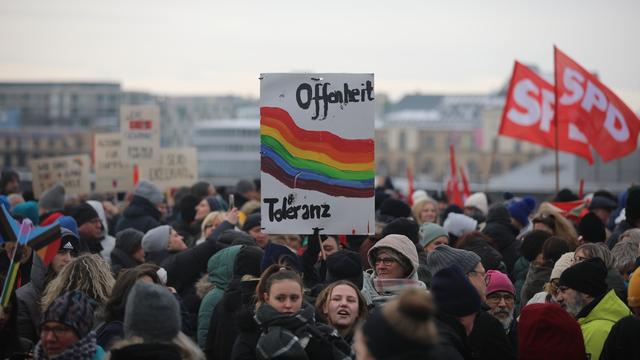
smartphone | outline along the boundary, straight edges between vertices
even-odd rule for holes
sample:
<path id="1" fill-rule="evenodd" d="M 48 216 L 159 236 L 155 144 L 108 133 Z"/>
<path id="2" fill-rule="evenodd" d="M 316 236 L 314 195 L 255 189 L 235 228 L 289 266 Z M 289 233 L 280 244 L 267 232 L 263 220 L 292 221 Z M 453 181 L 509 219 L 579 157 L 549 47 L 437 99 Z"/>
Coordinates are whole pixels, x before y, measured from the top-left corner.
<path id="1" fill-rule="evenodd" d="M 233 209 L 235 207 L 234 194 L 230 194 L 229 197 L 229 210 Z"/>

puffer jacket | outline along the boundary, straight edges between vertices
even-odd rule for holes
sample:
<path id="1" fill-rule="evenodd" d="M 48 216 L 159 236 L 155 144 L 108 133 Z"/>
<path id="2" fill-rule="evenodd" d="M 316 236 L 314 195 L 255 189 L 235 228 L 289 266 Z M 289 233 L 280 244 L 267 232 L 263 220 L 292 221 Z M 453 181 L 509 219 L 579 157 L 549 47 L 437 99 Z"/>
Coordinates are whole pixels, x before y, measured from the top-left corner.
<path id="1" fill-rule="evenodd" d="M 223 249 L 209 259 L 207 268 L 208 272 L 208 281 L 215 286 L 203 297 L 198 313 L 198 322 L 197 341 L 200 348 L 205 348 L 206 342 L 211 316 L 216 306 L 222 298 L 231 280 L 233 273 L 234 262 L 237 255 L 243 246 L 237 245 Z"/>
<path id="2" fill-rule="evenodd" d="M 160 218 L 161 220 L 161 213 L 150 201 L 138 196 L 134 196 L 129 206 L 124 211 L 116 226 L 116 233 L 128 228 L 133 228 L 142 232 L 145 233 L 150 230 L 161 225 Z"/>
<path id="3" fill-rule="evenodd" d="M 42 293 L 46 285 L 45 279 L 48 268 L 43 263 L 39 256 L 33 256 L 33 260 L 31 270 L 31 281 L 26 285 L 21 287 L 16 290 L 16 295 L 18 303 L 17 323 L 19 336 L 30 340 L 36 343 L 39 339 L 39 328 L 41 320 L 41 313 L 39 304 Z"/>
<path id="4" fill-rule="evenodd" d="M 580 311 L 577 317 L 583 336 L 587 355 L 592 359 L 599 359 L 605 342 L 614 324 L 624 317 L 631 315 L 630 309 L 619 299 L 614 290 L 610 290 L 604 295 L 596 299 Z"/>

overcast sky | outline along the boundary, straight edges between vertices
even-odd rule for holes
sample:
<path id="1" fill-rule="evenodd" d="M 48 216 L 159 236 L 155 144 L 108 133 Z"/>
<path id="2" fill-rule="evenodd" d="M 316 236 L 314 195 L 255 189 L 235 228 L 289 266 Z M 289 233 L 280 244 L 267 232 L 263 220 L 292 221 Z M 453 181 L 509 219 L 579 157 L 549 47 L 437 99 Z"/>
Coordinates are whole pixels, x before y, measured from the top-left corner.
<path id="1" fill-rule="evenodd" d="M 218 94 L 259 95 L 259 72 L 374 72 L 376 77 L 376 89 L 395 98 L 409 92 L 438 93 L 479 93 L 495 90 L 510 77 L 514 59 L 539 65 L 546 72 L 552 72 L 554 44 L 588 69 L 598 72 L 604 82 L 636 111 L 640 111 L 640 0 L 580 1 L 569 0 L 505 1 L 492 0 L 458 1 L 370 1 L 250 1 L 72 0 L 0 0 L 0 80 L 48 80 L 119 81 L 126 89 L 171 94 Z"/>

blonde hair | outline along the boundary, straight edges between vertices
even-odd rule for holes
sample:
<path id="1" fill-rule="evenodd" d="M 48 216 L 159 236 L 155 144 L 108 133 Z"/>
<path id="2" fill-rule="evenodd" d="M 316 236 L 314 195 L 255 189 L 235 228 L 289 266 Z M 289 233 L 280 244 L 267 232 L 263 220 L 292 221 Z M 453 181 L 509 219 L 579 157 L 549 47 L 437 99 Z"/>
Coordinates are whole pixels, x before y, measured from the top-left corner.
<path id="1" fill-rule="evenodd" d="M 218 226 L 224 219 L 224 212 L 220 211 L 213 211 L 206 215 L 206 216 L 203 220 L 201 226 L 201 231 L 202 237 L 204 237 L 205 229 L 206 225 L 217 222 L 218 223 L 214 226 Z"/>
<path id="2" fill-rule="evenodd" d="M 424 222 L 420 220 L 420 214 L 426 205 L 430 203 L 434 206 L 436 213 L 436 220 L 435 218 L 434 223 L 438 223 L 438 206 L 437 202 L 433 199 L 429 197 L 422 199 L 418 201 L 413 205 L 411 209 L 413 217 L 418 224 L 418 225 L 422 225 Z"/>
<path id="3" fill-rule="evenodd" d="M 568 245 L 569 245 L 570 251 L 574 251 L 577 247 L 579 245 L 577 240 L 578 236 L 574 226 L 568 219 L 564 217 L 556 207 L 544 201 L 540 206 L 539 210 L 532 219 L 532 223 L 540 222 L 548 226 L 550 221 L 552 222 L 553 226 L 549 226 L 553 229 L 553 235 L 555 235 L 564 238 Z"/>
<path id="4" fill-rule="evenodd" d="M 104 305 L 108 300 L 115 281 L 112 275 L 110 267 L 99 254 L 86 254 L 80 256 L 64 267 L 57 277 L 50 282 L 46 287 L 41 298 L 41 308 L 43 313 L 53 301 L 63 293 L 75 290 L 82 292 L 94 300 L 100 305 Z"/>

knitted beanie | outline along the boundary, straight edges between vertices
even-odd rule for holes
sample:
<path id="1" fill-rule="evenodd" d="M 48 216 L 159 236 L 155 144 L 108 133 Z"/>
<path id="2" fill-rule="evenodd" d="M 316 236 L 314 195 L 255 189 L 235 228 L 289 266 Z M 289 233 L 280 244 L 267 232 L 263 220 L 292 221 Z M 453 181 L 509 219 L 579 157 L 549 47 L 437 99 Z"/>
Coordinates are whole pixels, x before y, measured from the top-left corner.
<path id="1" fill-rule="evenodd" d="M 34 201 L 27 201 L 15 205 L 12 210 L 12 214 L 21 215 L 31 220 L 33 224 L 38 225 L 39 223 L 38 204 Z"/>
<path id="2" fill-rule="evenodd" d="M 470 217 L 463 214 L 453 213 L 449 213 L 446 219 L 443 224 L 443 227 L 447 232 L 459 237 L 465 234 L 476 230 L 477 225 L 477 221 Z"/>
<path id="3" fill-rule="evenodd" d="M 95 301 L 79 291 L 70 291 L 62 294 L 54 300 L 43 314 L 41 324 L 49 322 L 57 322 L 66 325 L 74 330 L 80 340 L 84 337 L 92 330 L 94 315 L 94 310 L 97 305 Z"/>
<path id="4" fill-rule="evenodd" d="M 420 239 L 419 243 L 423 248 L 438 238 L 444 236 L 448 238 L 448 233 L 440 225 L 433 223 L 424 223 L 420 228 L 419 233 Z"/>
<path id="5" fill-rule="evenodd" d="M 270 266 L 274 264 L 281 264 L 283 263 L 291 267 L 298 273 L 302 273 L 303 269 L 297 254 L 287 247 L 282 245 L 271 242 L 269 242 L 264 250 L 264 255 L 260 265 L 262 273 Z"/>
<path id="6" fill-rule="evenodd" d="M 627 299 L 629 307 L 640 307 L 640 271 L 636 270 L 633 273 L 629 281 Z"/>
<path id="7" fill-rule="evenodd" d="M 242 230 L 246 232 L 250 231 L 252 229 L 257 226 L 261 226 L 261 214 L 259 213 L 253 213 L 247 217 L 242 227 Z"/>
<path id="8" fill-rule="evenodd" d="M 625 208 L 625 216 L 628 221 L 634 221 L 640 219 L 640 185 L 630 187 L 628 190 L 626 203 Z"/>
<path id="9" fill-rule="evenodd" d="M 99 216 L 95 209 L 88 203 L 84 202 L 79 205 L 75 206 L 69 211 L 69 215 L 75 219 L 79 228 L 84 224 L 89 222 L 95 219 L 99 219 Z"/>
<path id="10" fill-rule="evenodd" d="M 559 279 L 562 273 L 573 264 L 574 252 L 569 252 L 562 255 L 556 262 L 551 273 L 549 280 Z"/>
<path id="11" fill-rule="evenodd" d="M 512 202 L 507 206 L 508 211 L 511 217 L 513 218 L 524 227 L 529 224 L 529 216 L 535 208 L 536 204 L 536 200 L 530 197 L 526 197 L 521 200 Z"/>
<path id="12" fill-rule="evenodd" d="M 486 294 L 489 295 L 495 292 L 500 291 L 508 292 L 515 295 L 515 290 L 514 286 L 511 281 L 507 275 L 499 271 L 495 270 L 488 270 L 486 276 L 487 286 L 486 290 Z"/>
<path id="13" fill-rule="evenodd" d="M 592 198 L 588 208 L 589 210 L 600 209 L 604 209 L 611 210 L 616 209 L 618 205 L 616 201 L 612 198 L 610 198 L 606 196 L 600 196 L 594 195 L 594 197 Z"/>
<path id="14" fill-rule="evenodd" d="M 63 228 L 69 230 L 79 238 L 80 234 L 79 236 L 78 226 L 76 221 L 73 217 L 69 216 L 62 216 L 57 219 L 57 221 L 61 228 Z"/>
<path id="15" fill-rule="evenodd" d="M 607 291 L 607 285 L 605 280 L 607 275 L 607 269 L 605 264 L 600 258 L 594 257 L 576 264 L 568 268 L 561 274 L 560 278 L 559 285 L 568 287 L 582 293 L 595 297 L 597 297 L 603 294 Z"/>
<path id="16" fill-rule="evenodd" d="M 410 239 L 414 243 L 418 243 L 419 239 L 419 226 L 413 219 L 405 218 L 396 218 L 384 227 L 381 234 L 381 238 L 391 234 L 398 234 L 403 235 Z"/>
<path id="17" fill-rule="evenodd" d="M 473 314 L 477 312 L 481 309 L 481 298 L 476 289 L 469 281 L 467 277 L 458 266 L 453 265 L 436 272 L 433 276 L 430 289 L 436 301 L 438 308 L 450 315 L 461 317 Z"/>
<path id="18" fill-rule="evenodd" d="M 169 242 L 170 235 L 171 231 L 171 226 L 167 225 L 162 225 L 148 231 L 143 237 L 141 243 L 143 248 L 145 252 L 151 252 L 165 250 Z"/>
<path id="19" fill-rule="evenodd" d="M 61 210 L 64 208 L 65 198 L 65 189 L 62 184 L 58 183 L 44 192 L 39 199 L 38 206 L 48 212 Z"/>
<path id="20" fill-rule="evenodd" d="M 583 216 L 578 226 L 578 233 L 583 239 L 586 242 L 594 243 L 603 242 L 606 240 L 606 232 L 604 224 L 592 211 Z"/>
<path id="21" fill-rule="evenodd" d="M 429 200 L 430 198 L 426 191 L 422 190 L 417 190 L 413 192 L 412 197 L 412 203 L 415 204 L 423 200 Z"/>
<path id="22" fill-rule="evenodd" d="M 447 245 L 440 245 L 431 252 L 427 254 L 427 268 L 431 274 L 434 274 L 445 268 L 449 267 L 456 264 L 465 274 L 474 270 L 481 261 L 481 258 L 475 252 L 453 248 Z"/>
<path id="23" fill-rule="evenodd" d="M 362 288 L 363 283 L 362 260 L 360 254 L 350 250 L 342 249 L 327 257 L 326 262 L 327 273 L 326 278 L 327 284 L 339 280 L 348 280 L 354 283 L 359 289 Z"/>
<path id="24" fill-rule="evenodd" d="M 69 251 L 74 254 L 78 253 L 80 249 L 80 239 L 76 234 L 65 228 L 61 228 L 61 239 L 60 246 L 57 252 L 65 251 Z"/>
<path id="25" fill-rule="evenodd" d="M 382 202 L 380 207 L 379 214 L 391 218 L 398 218 L 402 217 L 406 218 L 411 216 L 411 209 L 408 204 L 401 200 L 396 199 L 392 198 L 388 198 Z"/>
<path id="26" fill-rule="evenodd" d="M 486 216 L 488 213 L 488 200 L 486 194 L 482 192 L 476 192 L 468 197 L 464 203 L 464 207 L 474 207 L 478 209 Z"/>
<path id="27" fill-rule="evenodd" d="M 135 188 L 133 192 L 133 196 L 138 196 L 143 198 L 155 205 L 161 204 L 163 201 L 163 194 L 157 186 L 151 182 L 147 180 L 141 180 Z"/>
<path id="28" fill-rule="evenodd" d="M 175 297 L 165 288 L 159 285 L 146 283 L 139 281 L 134 285 L 129 294 L 126 303 L 124 321 L 124 333 L 127 338 L 134 336 L 140 337 L 146 342 L 169 342 L 178 335 L 181 328 L 181 320 L 179 304 Z"/>
<path id="29" fill-rule="evenodd" d="M 132 228 L 127 228 L 117 233 L 115 239 L 115 248 L 122 250 L 125 253 L 131 255 L 137 251 L 142 245 L 142 240 L 145 234 L 140 231 Z"/>

